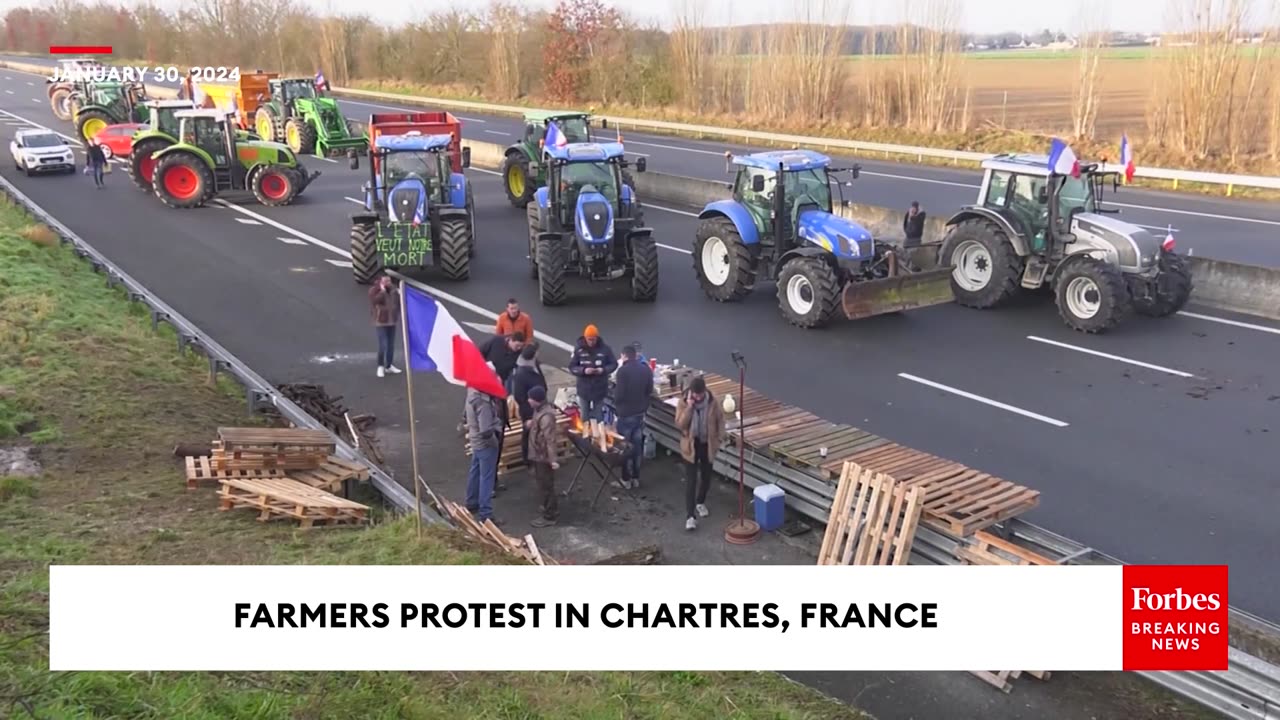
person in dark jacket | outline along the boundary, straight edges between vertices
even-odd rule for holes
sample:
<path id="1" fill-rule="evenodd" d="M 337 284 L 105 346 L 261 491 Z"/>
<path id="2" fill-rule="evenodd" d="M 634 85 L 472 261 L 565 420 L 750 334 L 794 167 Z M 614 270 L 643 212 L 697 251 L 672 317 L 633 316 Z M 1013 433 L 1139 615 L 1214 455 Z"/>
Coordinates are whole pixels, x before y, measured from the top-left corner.
<path id="1" fill-rule="evenodd" d="M 530 423 L 531 430 L 529 460 L 532 468 L 540 500 L 539 516 L 532 521 L 533 526 L 539 528 L 555 525 L 558 520 L 558 506 L 555 488 L 555 471 L 560 467 L 559 462 L 557 437 L 560 431 L 554 408 L 546 399 L 546 389 L 540 385 L 530 391 L 528 400 L 535 411 Z"/>
<path id="2" fill-rule="evenodd" d="M 88 144 L 87 153 L 88 164 L 94 179 L 95 185 L 100 188 L 104 186 L 104 169 L 107 163 L 106 157 L 101 144 L 95 139 Z"/>
<path id="3" fill-rule="evenodd" d="M 485 361 L 491 363 L 503 384 L 510 390 L 509 380 L 516 367 L 517 361 L 524 346 L 526 338 L 522 332 L 518 331 L 506 336 L 495 335 L 481 345 L 479 349 Z"/>
<path id="4" fill-rule="evenodd" d="M 537 358 L 538 345 L 533 342 L 524 347 L 517 361 L 517 365 L 511 379 L 512 395 L 517 405 L 522 424 L 522 458 L 528 465 L 529 457 L 529 443 L 530 421 L 535 411 L 529 403 L 529 392 L 536 387 L 547 388 L 547 383 Z"/>
<path id="5" fill-rule="evenodd" d="M 628 444 L 622 468 L 622 485 L 628 489 L 639 487 L 640 466 L 643 455 L 645 421 L 653 390 L 653 374 L 651 368 L 639 358 L 635 346 L 629 345 L 623 348 L 621 356 L 622 363 L 617 372 L 614 390 L 614 406 L 618 416 L 617 432 L 625 438 Z"/>
<path id="6" fill-rule="evenodd" d="M 617 368 L 618 364 L 613 352 L 600 336 L 596 326 L 588 325 L 579 339 L 569 364 L 569 372 L 577 378 L 576 386 L 579 407 L 584 421 L 601 419 L 603 405 L 609 391 L 609 378 Z"/>
<path id="7" fill-rule="evenodd" d="M 904 245 L 909 246 L 919 245 L 922 241 L 926 216 L 926 214 L 920 207 L 918 201 L 913 201 L 904 217 L 903 224 L 903 229 L 905 236 L 905 241 Z"/>
<path id="8" fill-rule="evenodd" d="M 389 276 L 383 274 L 369 290 L 368 294 L 372 322 L 376 330 L 378 342 L 378 356 L 377 377 L 382 378 L 387 373 L 398 374 L 402 372 L 393 363 L 397 325 L 400 318 L 400 300 L 398 290 Z"/>

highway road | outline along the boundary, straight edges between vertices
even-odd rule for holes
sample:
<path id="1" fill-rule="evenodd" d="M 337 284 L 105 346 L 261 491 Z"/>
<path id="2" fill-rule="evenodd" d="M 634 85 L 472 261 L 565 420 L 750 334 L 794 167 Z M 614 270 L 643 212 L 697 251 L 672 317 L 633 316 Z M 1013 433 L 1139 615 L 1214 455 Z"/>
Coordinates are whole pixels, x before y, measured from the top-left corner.
<path id="1" fill-rule="evenodd" d="M 660 300 L 650 306 L 630 303 L 624 287 L 573 285 L 570 304 L 554 309 L 530 308 L 550 344 L 565 348 L 587 323 L 596 323 L 614 347 L 639 339 L 649 354 L 724 373 L 732 372 L 730 349 L 745 351 L 750 385 L 775 398 L 1041 490 L 1042 503 L 1029 520 L 1133 563 L 1230 563 L 1232 604 L 1268 618 L 1280 619 L 1280 578 L 1274 559 L 1280 464 L 1280 381 L 1273 369 L 1280 354 L 1280 324 L 1202 309 L 1163 320 L 1136 319 L 1106 337 L 1085 337 L 1065 329 L 1048 303 L 1034 301 L 1006 311 L 981 312 L 950 305 L 808 332 L 788 327 L 777 315 L 771 287 L 765 286 L 740 306 L 711 303 L 698 291 L 687 250 L 696 224 L 690 209 L 649 206 L 648 218 L 663 246 Z M 352 282 L 345 258 L 349 213 L 363 175 L 336 161 L 306 160 L 324 173 L 292 207 L 267 209 L 246 198 L 193 211 L 171 211 L 132 187 L 119 168 L 100 192 L 83 176 L 25 178 L 6 161 L 0 173 L 270 379 L 323 378 L 345 383 L 348 402 L 381 397 L 380 425 L 405 427 L 395 408 L 400 388 L 373 379 L 365 290 Z M 511 294 L 533 305 L 535 282 L 528 277 L 523 213 L 508 206 L 494 174 L 473 168 L 480 239 L 470 282 L 425 281 L 463 322 L 491 319 Z M 71 127 L 52 118 L 41 85 L 25 75 L 0 70 L 0 118 L 6 138 L 33 122 L 67 133 Z M 448 401 L 449 423 L 424 441 L 432 451 L 458 453 L 452 427 L 457 405 Z M 429 381 L 426 395 L 447 392 Z"/>
<path id="2" fill-rule="evenodd" d="M 1171 229 L 1178 240 L 1179 251 L 1219 259 L 1280 268 L 1280 203 L 1202 195 L 1121 188 L 1118 194 L 1106 193 L 1106 203 L 1122 211 L 1121 218 L 1162 234 Z M 850 192 L 853 200 L 874 205 L 905 208 L 913 200 L 918 200 L 929 214 L 942 217 L 975 200 L 981 175 L 973 170 L 908 164 L 867 157 L 835 159 L 838 166 L 858 162 L 865 170 Z M 650 134 L 628 132 L 623 136 L 630 155 L 645 155 L 652 171 L 713 180 L 726 180 L 724 151 L 744 152 L 752 150 L 744 146 Z M 522 122 L 516 118 L 478 114 L 468 111 L 460 114 L 466 139 L 503 144 L 514 143 L 522 133 Z M 419 106 L 386 104 L 342 99 L 340 105 L 349 117 L 365 120 L 371 112 L 423 109 Z M 11 61 L 53 65 L 49 58 L 0 57 Z M 601 136 L 613 138 L 611 131 L 603 131 Z"/>

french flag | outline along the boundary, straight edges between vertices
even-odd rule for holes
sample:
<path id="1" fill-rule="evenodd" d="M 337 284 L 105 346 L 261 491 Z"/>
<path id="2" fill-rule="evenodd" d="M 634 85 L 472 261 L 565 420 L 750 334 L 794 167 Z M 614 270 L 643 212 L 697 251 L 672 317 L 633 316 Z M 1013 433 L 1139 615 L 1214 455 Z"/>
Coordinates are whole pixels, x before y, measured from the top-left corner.
<path id="1" fill-rule="evenodd" d="M 1048 168 L 1051 173 L 1079 177 L 1080 172 L 1078 159 L 1070 147 L 1064 141 L 1053 137 L 1048 158 Z"/>
<path id="2" fill-rule="evenodd" d="M 554 121 L 549 123 L 545 139 L 545 145 L 552 147 L 564 147 L 568 144 L 567 137 L 561 131 L 557 124 Z"/>
<path id="3" fill-rule="evenodd" d="M 406 330 L 410 371 L 440 372 L 449 383 L 475 389 L 497 398 L 505 398 L 507 393 L 499 377 L 484 359 L 479 350 L 443 305 L 430 296 L 403 283 L 403 320 Z"/>
<path id="4" fill-rule="evenodd" d="M 1127 183 L 1131 183 L 1135 174 L 1136 170 L 1132 147 L 1128 141 L 1127 134 L 1123 134 L 1120 149 L 1120 162 L 1124 169 L 1124 175 Z"/>

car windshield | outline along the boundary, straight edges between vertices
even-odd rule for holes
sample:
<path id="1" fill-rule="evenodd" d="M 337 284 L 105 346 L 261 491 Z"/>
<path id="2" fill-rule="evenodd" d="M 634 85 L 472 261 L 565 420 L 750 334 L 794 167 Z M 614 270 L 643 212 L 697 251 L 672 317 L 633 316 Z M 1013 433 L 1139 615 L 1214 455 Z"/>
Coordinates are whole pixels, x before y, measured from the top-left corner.
<path id="1" fill-rule="evenodd" d="M 590 142 L 587 119 L 583 117 L 575 118 L 562 118 L 555 120 L 569 143 L 573 143 Z"/>
<path id="2" fill-rule="evenodd" d="M 22 137 L 22 146 L 29 148 L 44 148 L 60 146 L 64 144 L 62 140 L 55 135 L 51 134 L 35 134 Z"/>
<path id="3" fill-rule="evenodd" d="M 574 198 L 584 186 L 591 185 L 613 203 L 617 202 L 617 186 L 615 180 L 614 169 L 610 163 L 602 162 L 582 162 L 566 164 L 563 168 L 561 175 L 561 193 L 572 193 Z"/>
<path id="4" fill-rule="evenodd" d="M 438 164 L 442 153 L 425 151 L 399 151 L 383 155 L 382 160 L 387 185 L 391 186 L 396 184 L 412 175 L 430 185 L 438 180 L 439 169 Z"/>
<path id="5" fill-rule="evenodd" d="M 1065 218 L 1069 216 L 1071 210 L 1080 209 L 1084 212 L 1095 212 L 1094 198 L 1092 193 L 1089 179 L 1084 176 L 1077 178 L 1068 176 L 1064 178 L 1064 182 L 1059 194 L 1059 216 Z"/>
<path id="6" fill-rule="evenodd" d="M 825 210 L 831 207 L 829 186 L 826 172 L 822 169 L 809 169 L 785 173 L 786 183 L 784 188 L 787 196 L 794 202 L 812 202 Z"/>

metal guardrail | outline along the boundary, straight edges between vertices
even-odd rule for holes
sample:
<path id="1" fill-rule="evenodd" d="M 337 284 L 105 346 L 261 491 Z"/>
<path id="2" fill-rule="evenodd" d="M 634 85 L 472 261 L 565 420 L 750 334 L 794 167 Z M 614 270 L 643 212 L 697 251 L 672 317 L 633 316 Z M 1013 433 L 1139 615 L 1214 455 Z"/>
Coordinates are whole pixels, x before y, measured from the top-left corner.
<path id="1" fill-rule="evenodd" d="M 0 188 L 37 220 L 46 225 L 58 235 L 62 243 L 71 245 L 77 255 L 89 261 L 95 271 L 106 275 L 108 287 L 124 286 L 130 300 L 146 304 L 150 310 L 153 329 L 157 329 L 162 322 L 172 326 L 178 338 L 178 352 L 183 353 L 190 348 L 204 355 L 208 360 L 211 379 L 223 371 L 235 379 L 246 389 L 246 399 L 251 413 L 269 405 L 291 422 L 300 427 L 328 432 L 335 442 L 337 454 L 347 460 L 361 463 L 369 467 L 371 482 L 384 498 L 399 510 L 413 512 L 416 504 L 413 495 L 379 467 L 281 393 L 272 385 L 194 324 L 125 272 L 91 245 L 34 202 L 6 178 L 0 177 Z M 429 522 L 445 522 L 426 507 L 422 517 Z"/>

